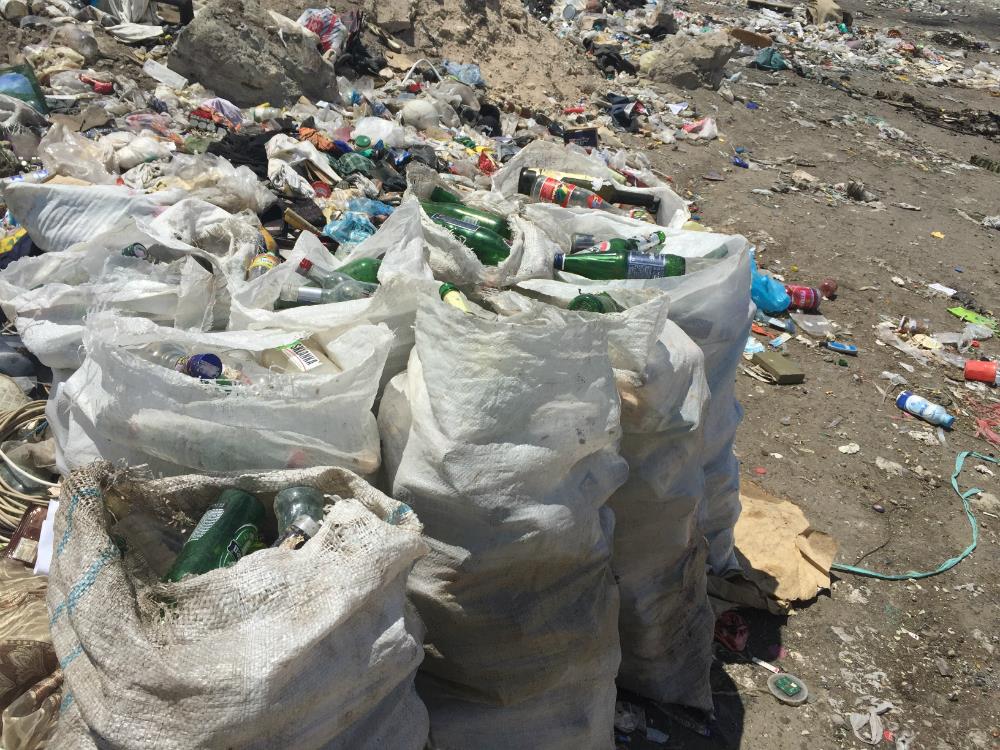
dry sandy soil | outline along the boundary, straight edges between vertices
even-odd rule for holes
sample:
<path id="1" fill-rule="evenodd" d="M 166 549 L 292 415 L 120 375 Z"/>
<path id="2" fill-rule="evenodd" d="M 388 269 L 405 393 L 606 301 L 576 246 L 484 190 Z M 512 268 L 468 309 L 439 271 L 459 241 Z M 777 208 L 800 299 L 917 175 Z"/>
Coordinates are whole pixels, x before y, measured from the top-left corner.
<path id="1" fill-rule="evenodd" d="M 702 113 L 717 116 L 726 144 L 662 146 L 649 151 L 657 168 L 673 177 L 678 190 L 697 202 L 703 221 L 717 230 L 744 234 L 762 247 L 761 264 L 798 283 L 816 284 L 827 275 L 839 280 L 840 295 L 821 309 L 861 351 L 840 367 L 830 352 L 790 342 L 788 351 L 807 373 L 803 385 L 775 387 L 739 374 L 736 390 L 746 412 L 736 441 L 744 475 L 801 507 L 815 528 L 832 533 L 840 545 L 838 561 L 870 568 L 895 573 L 932 570 L 967 546 L 971 531 L 950 482 L 958 451 L 998 453 L 975 433 L 973 420 L 961 415 L 946 445 L 926 445 L 908 436 L 923 425 L 903 414 L 876 389 L 881 371 L 898 372 L 924 394 L 956 409 L 954 390 L 965 393 L 960 369 L 921 364 L 876 341 L 874 328 L 882 316 L 929 318 L 934 331 L 959 331 L 962 325 L 948 313 L 949 301 L 925 290 L 933 281 L 974 294 L 979 307 L 1000 312 L 1000 232 L 978 226 L 957 213 L 1000 214 L 1000 174 L 967 167 L 974 153 L 1000 160 L 1000 142 L 941 129 L 873 97 L 876 91 L 902 91 L 936 107 L 1000 111 L 1000 99 L 982 91 L 908 84 L 877 73 L 855 74 L 849 83 L 858 99 L 788 71 L 774 75 L 746 70 L 746 80 L 767 85 L 765 89 L 736 85 L 736 93 L 754 97 L 761 109 L 726 103 L 714 91 L 676 92 L 672 101 L 694 101 Z M 651 710 L 654 724 L 671 735 L 667 747 L 760 749 L 862 747 L 843 721 L 843 713 L 874 698 L 894 703 L 885 725 L 915 733 L 914 748 L 1000 748 L 1000 636 L 1000 516 L 979 504 L 979 550 L 948 573 L 916 582 L 887 582 L 845 574 L 837 575 L 831 592 L 784 618 L 749 612 L 752 652 L 766 659 L 780 643 L 790 654 L 778 662 L 805 680 L 812 694 L 807 706 L 781 706 L 766 690 L 767 671 L 753 665 L 717 663 L 713 675 L 718 715 L 706 738 Z M 899 28 L 907 39 L 944 28 L 962 30 L 995 44 L 1000 38 L 998 11 L 967 5 L 965 19 L 943 21 L 939 16 L 846 3 L 846 7 L 867 12 L 859 24 Z M 797 168 L 828 184 L 859 180 L 882 199 L 884 210 L 829 199 L 821 193 L 752 194 L 754 188 L 769 188 Z M 960 484 L 1000 495 L 1000 466 L 996 478 L 975 472 L 970 458 Z M 759 171 L 732 168 L 724 151 L 742 145 L 766 168 Z M 882 118 L 911 137 L 911 143 L 883 140 L 866 118 Z M 903 476 L 890 476 L 875 465 L 877 456 L 904 466 Z M 690 2 L 687 9 L 729 15 L 732 7 Z M 982 352 L 1000 355 L 1000 342 L 983 341 Z M 854 441 L 861 451 L 848 456 L 837 449 Z M 724 183 L 704 180 L 710 170 L 724 174 Z M 919 213 L 891 206 L 891 202 L 917 205 Z M 620 747 L 657 747 L 634 740 Z M 916 367 L 912 374 L 899 367 L 901 361 Z M 852 124 L 837 124 L 846 115 L 855 115 Z M 970 60 L 998 57 L 971 53 Z M 792 117 L 816 124 L 805 128 Z"/>

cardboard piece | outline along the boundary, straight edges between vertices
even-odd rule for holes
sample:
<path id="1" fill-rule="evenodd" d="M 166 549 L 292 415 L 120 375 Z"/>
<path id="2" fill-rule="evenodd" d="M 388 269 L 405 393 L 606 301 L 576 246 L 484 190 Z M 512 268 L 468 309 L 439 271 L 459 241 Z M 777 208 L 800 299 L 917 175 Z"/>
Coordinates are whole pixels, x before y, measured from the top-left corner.
<path id="1" fill-rule="evenodd" d="M 741 491 L 742 513 L 735 527 L 736 553 L 743 569 L 743 575 L 724 579 L 710 577 L 709 591 L 713 598 L 726 601 L 729 605 L 750 606 L 780 614 L 788 611 L 792 603 L 810 601 L 821 591 L 830 588 L 830 569 L 837 552 L 837 542 L 828 534 L 812 529 L 802 510 L 792 503 L 774 496 L 750 482 L 744 482 Z"/>

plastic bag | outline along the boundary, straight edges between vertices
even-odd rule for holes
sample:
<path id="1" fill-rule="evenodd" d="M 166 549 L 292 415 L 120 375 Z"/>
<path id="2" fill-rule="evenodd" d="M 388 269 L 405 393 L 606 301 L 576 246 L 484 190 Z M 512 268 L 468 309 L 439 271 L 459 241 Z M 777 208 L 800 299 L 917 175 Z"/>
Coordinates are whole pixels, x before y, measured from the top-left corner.
<path id="1" fill-rule="evenodd" d="M 343 245 L 356 245 L 376 233 L 376 228 L 371 222 L 366 214 L 349 211 L 343 214 L 340 219 L 329 222 L 323 230 L 323 234 Z"/>
<path id="2" fill-rule="evenodd" d="M 56 123 L 41 140 L 38 147 L 38 154 L 46 170 L 53 175 L 63 175 L 76 178 L 97 185 L 110 185 L 116 183 L 117 177 L 111 172 L 114 168 L 114 151 L 108 144 L 92 141 L 77 133 L 71 132 L 60 123 Z"/>
<path id="3" fill-rule="evenodd" d="M 422 750 L 427 739 L 427 713 L 414 692 L 413 676 L 421 660 L 421 626 L 407 605 L 404 586 L 414 561 L 426 553 L 420 523 L 409 508 L 387 497 L 347 470 L 319 468 L 211 477 L 194 475 L 150 481 L 102 462 L 67 477 L 55 523 L 56 546 L 48 582 L 52 637 L 65 674 L 67 698 L 51 748 L 145 747 L 152 736 L 161 750 L 185 750 L 196 747 L 237 747 L 255 750 L 278 747 Z M 318 532 L 299 550 L 264 549 L 245 556 L 234 565 L 175 583 L 162 583 L 135 552 L 122 553 L 111 539 L 106 501 L 125 511 L 145 511 L 174 526 L 181 517 L 191 526 L 226 487 L 237 487 L 258 496 L 268 510 L 278 489 L 305 484 L 339 498 L 328 511 Z"/>
<path id="4" fill-rule="evenodd" d="M 759 271 L 755 259 L 751 258 L 751 297 L 755 305 L 766 314 L 775 314 L 786 311 L 791 303 L 791 299 L 785 290 L 784 285 L 771 277 Z"/>

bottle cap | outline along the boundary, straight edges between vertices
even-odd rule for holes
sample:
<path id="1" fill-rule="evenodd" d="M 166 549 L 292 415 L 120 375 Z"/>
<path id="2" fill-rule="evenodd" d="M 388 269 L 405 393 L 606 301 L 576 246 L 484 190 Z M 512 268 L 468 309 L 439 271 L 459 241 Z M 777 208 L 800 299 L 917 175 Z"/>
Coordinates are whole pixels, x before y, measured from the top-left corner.
<path id="1" fill-rule="evenodd" d="M 307 259 L 302 259 L 296 271 L 303 275 L 307 274 L 314 264 Z"/>
<path id="2" fill-rule="evenodd" d="M 941 425 L 945 430 L 952 430 L 955 420 L 956 419 L 954 415 L 949 414 L 942 420 Z"/>
<path id="3" fill-rule="evenodd" d="M 910 397 L 914 395 L 912 391 L 908 390 L 902 392 L 897 396 L 896 401 L 896 406 L 901 409 L 905 410 L 905 406 L 906 402 Z"/>
<path id="4" fill-rule="evenodd" d="M 185 372 L 189 375 L 203 379 L 213 380 L 218 378 L 222 375 L 223 367 L 221 359 L 215 353 L 204 353 L 190 356 L 187 360 L 184 366 Z"/>
<path id="5" fill-rule="evenodd" d="M 969 360 L 965 362 L 964 375 L 965 379 L 975 381 L 990 383 L 996 383 L 998 366 L 997 362 L 976 360 Z"/>
<path id="6" fill-rule="evenodd" d="M 368 148 L 371 144 L 371 138 L 365 135 L 359 135 L 354 138 L 354 144 L 357 148 L 364 149 Z"/>
<path id="7" fill-rule="evenodd" d="M 564 266 L 564 262 L 565 254 L 561 253 L 555 253 L 553 265 L 556 270 L 563 270 Z"/>
<path id="8" fill-rule="evenodd" d="M 455 291 L 458 291 L 457 287 L 453 284 L 446 282 L 441 285 L 439 289 L 439 294 L 442 299 L 448 294 Z"/>

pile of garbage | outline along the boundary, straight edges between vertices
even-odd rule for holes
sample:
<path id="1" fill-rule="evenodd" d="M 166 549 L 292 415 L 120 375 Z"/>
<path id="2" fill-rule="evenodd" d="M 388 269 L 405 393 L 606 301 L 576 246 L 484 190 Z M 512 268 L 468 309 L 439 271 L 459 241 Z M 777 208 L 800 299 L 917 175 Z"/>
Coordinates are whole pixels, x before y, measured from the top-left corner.
<path id="1" fill-rule="evenodd" d="M 392 38 L 361 13 L 309 7 L 293 19 L 246 0 L 238 8 L 210 2 L 185 26 L 161 21 L 151 3 L 110 3 L 100 8 L 59 0 L 19 24 L 49 37 L 25 49 L 25 62 L 0 72 L 4 157 L 0 305 L 6 320 L 0 426 L 0 529 L 5 547 L 0 574 L 20 594 L 0 607 L 0 645 L 31 643 L 33 669 L 4 674 L 0 705 L 4 747 L 142 746 L 154 735 L 166 746 L 424 747 L 429 732 L 435 747 L 595 747 L 611 742 L 617 684 L 656 701 L 711 711 L 712 616 L 705 577 L 738 570 L 732 534 L 740 509 L 734 383 L 752 314 L 750 247 L 743 237 L 706 232 L 643 156 L 603 145 L 599 127 L 577 128 L 492 100 L 476 65 L 422 58 L 397 75 L 381 54 Z M 245 57 L 223 61 L 214 43 L 235 29 Z M 130 63 L 109 67 L 102 50 L 121 48 L 132 43 Z"/>
<path id="2" fill-rule="evenodd" d="M 738 67 L 754 67 L 769 71 L 793 70 L 801 76 L 836 80 L 860 69 L 882 72 L 887 79 L 984 89 L 1000 87 L 1000 68 L 986 60 L 972 61 L 969 54 L 990 50 L 990 45 L 958 32 L 929 33 L 926 38 L 906 38 L 904 31 L 866 26 L 831 0 L 815 0 L 802 6 L 775 2 L 750 2 L 751 15 L 704 14 L 672 7 L 666 0 L 647 3 L 585 0 L 559 0 L 550 7 L 535 9 L 560 37 L 571 39 L 592 56 L 598 68 L 610 79 L 662 82 L 689 89 L 705 86 L 718 90 L 727 78 L 733 84 L 742 77 Z"/>

